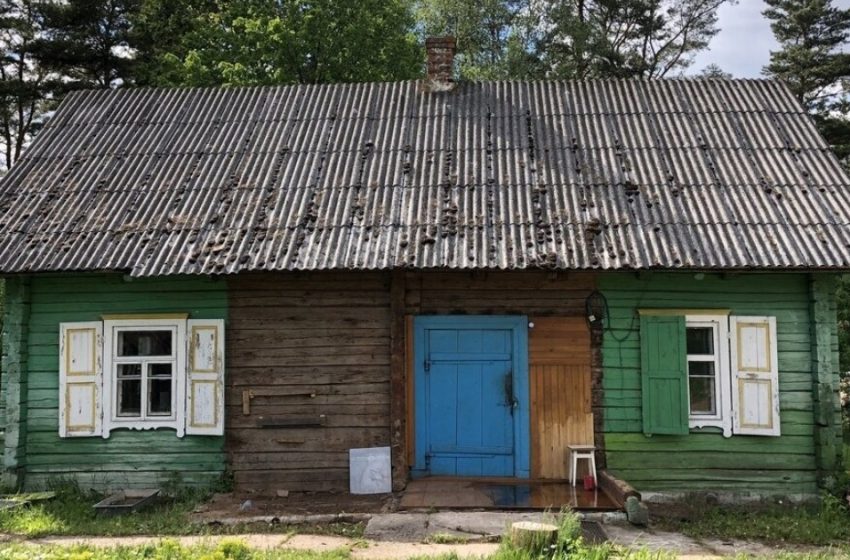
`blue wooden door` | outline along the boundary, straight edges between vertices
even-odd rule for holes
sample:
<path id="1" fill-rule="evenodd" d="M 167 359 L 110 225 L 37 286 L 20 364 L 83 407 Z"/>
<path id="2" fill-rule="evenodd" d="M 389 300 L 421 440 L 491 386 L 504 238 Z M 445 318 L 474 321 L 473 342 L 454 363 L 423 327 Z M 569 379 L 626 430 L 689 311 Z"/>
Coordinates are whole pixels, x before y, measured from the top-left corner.
<path id="1" fill-rule="evenodd" d="M 419 359 L 416 382 L 417 462 L 414 475 L 483 476 L 522 476 L 524 472 L 521 459 L 526 455 L 524 432 L 527 428 L 522 419 L 527 409 L 527 387 L 520 377 L 528 375 L 523 367 L 517 368 L 517 355 L 524 352 L 525 321 L 521 318 L 489 317 L 423 317 L 417 319 L 417 355 Z"/>

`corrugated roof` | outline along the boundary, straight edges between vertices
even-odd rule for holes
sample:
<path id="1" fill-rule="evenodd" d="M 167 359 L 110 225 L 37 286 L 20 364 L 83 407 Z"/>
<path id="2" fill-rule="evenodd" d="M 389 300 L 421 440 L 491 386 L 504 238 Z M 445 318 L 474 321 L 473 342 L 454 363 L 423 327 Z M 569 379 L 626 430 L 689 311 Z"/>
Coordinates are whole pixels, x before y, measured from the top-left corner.
<path id="1" fill-rule="evenodd" d="M 763 80 L 629 80 L 462 83 L 451 93 L 424 94 L 415 82 L 220 89 L 128 89 L 72 94 L 0 186 L 0 272 L 124 270 L 136 275 L 235 273 L 250 270 L 433 268 L 473 269 L 840 268 L 850 267 L 850 181 L 799 104 L 781 83 Z"/>

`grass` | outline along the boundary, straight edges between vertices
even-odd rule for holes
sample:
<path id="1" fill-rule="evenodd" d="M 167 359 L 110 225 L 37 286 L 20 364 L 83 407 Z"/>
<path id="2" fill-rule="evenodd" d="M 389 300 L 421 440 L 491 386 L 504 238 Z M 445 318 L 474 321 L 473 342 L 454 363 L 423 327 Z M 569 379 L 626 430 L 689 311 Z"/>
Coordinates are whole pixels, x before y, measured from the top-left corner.
<path id="1" fill-rule="evenodd" d="M 758 507 L 714 507 L 703 509 L 696 505 L 701 511 L 697 514 L 684 516 L 676 519 L 663 519 L 658 522 L 660 528 L 679 532 L 698 539 L 710 538 L 758 541 L 776 545 L 788 544 L 825 546 L 850 543 L 850 510 L 836 498 L 825 495 L 822 506 L 808 506 L 782 507 L 775 505 L 766 505 Z"/>
<path id="2" fill-rule="evenodd" d="M 514 545 L 509 535 L 505 535 L 497 552 L 486 560 L 558 560 L 562 559 L 583 560 L 675 560 L 676 554 L 664 552 L 652 552 L 645 550 L 632 550 L 608 543 L 595 546 L 587 545 L 582 538 L 580 518 L 571 510 L 565 508 L 550 520 L 558 529 L 554 542 L 532 542 L 520 548 Z"/>
<path id="3" fill-rule="evenodd" d="M 95 548 L 88 546 L 61 547 L 53 546 L 14 545 L 0 546 L 0 560 L 28 560 L 34 558 L 41 560 L 347 560 L 351 557 L 349 549 L 341 549 L 328 552 L 299 551 L 282 549 L 259 550 L 250 548 L 237 539 L 227 539 L 214 546 L 182 546 L 174 541 L 165 540 L 153 545 L 107 548 Z"/>
<path id="4" fill-rule="evenodd" d="M 425 542 L 429 544 L 466 544 L 470 540 L 466 537 L 449 533 L 437 533 L 428 537 Z"/>
<path id="5" fill-rule="evenodd" d="M 175 497 L 161 499 L 158 503 L 139 512 L 113 517 L 97 516 L 92 507 L 102 496 L 81 491 L 74 485 L 65 484 L 55 488 L 57 495 L 53 500 L 34 503 L 28 506 L 0 511 L 0 533 L 31 537 L 51 535 L 129 536 L 136 535 L 153 535 L 162 536 L 255 533 L 283 533 L 293 531 L 292 527 L 278 524 L 260 523 L 229 525 L 212 525 L 192 522 L 190 515 L 197 506 L 208 497 L 205 493 L 197 491 L 184 492 Z M 363 523 L 333 523 L 328 525 L 298 526 L 297 531 L 301 533 L 336 535 L 357 538 L 363 536 Z"/>

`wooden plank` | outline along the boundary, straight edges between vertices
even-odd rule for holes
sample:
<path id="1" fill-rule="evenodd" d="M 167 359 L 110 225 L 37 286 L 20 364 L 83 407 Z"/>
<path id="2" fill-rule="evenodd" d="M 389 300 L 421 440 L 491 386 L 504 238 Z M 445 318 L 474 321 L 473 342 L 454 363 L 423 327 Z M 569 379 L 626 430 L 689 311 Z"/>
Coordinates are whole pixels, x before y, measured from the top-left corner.
<path id="1" fill-rule="evenodd" d="M 405 318 L 405 340 L 406 408 L 406 459 L 408 465 L 413 465 L 415 450 L 415 407 L 414 388 L 415 382 L 414 345 L 414 317 L 408 314 Z"/>
<path id="2" fill-rule="evenodd" d="M 399 370 L 404 376 L 403 337 L 394 321 L 390 301 L 404 295 L 403 285 L 391 291 L 389 274 L 319 273 L 306 275 L 270 274 L 234 278 L 230 283 L 230 338 L 233 350 L 228 353 L 227 401 L 228 419 L 227 448 L 237 490 L 347 491 L 348 449 L 357 448 L 403 444 L 404 437 L 398 438 L 392 414 L 405 413 L 404 391 L 399 406 L 394 390 Z M 246 390 L 253 393 L 250 416 L 241 415 L 241 394 Z M 303 419 L 322 417 L 322 425 L 304 426 Z M 401 368 L 393 352 L 402 343 Z M 394 452 L 394 466 L 400 465 Z"/>
<path id="3" fill-rule="evenodd" d="M 390 411 L 392 482 L 393 491 L 401 491 L 406 485 L 408 474 L 408 469 L 406 448 L 407 422 L 407 408 L 406 367 L 405 342 L 406 338 L 404 302 L 405 294 L 405 275 L 399 271 L 392 273 L 390 288 L 390 317 L 391 322 L 390 355 L 391 363 L 390 392 L 391 396 Z"/>
<path id="4" fill-rule="evenodd" d="M 534 325 L 529 334 L 529 353 L 530 371 L 532 444 L 532 478 L 568 479 L 569 467 L 567 460 L 567 446 L 571 444 L 593 444 L 593 418 L 591 413 L 590 346 L 590 336 L 586 321 L 583 317 L 533 317 L 529 319 Z"/>
<path id="5" fill-rule="evenodd" d="M 22 276 L 6 279 L 3 323 L 2 350 L 3 396 L 5 400 L 5 425 L 3 471 L 2 483 L 8 487 L 17 487 L 21 481 L 19 468 L 24 463 L 26 456 L 27 424 L 27 371 L 28 324 L 31 311 L 30 300 L 30 281 Z M 55 360 L 58 368 L 58 354 Z"/>
<path id="6" fill-rule="evenodd" d="M 812 376 L 811 404 L 814 420 L 815 457 L 818 471 L 819 485 L 828 489 L 836 474 L 836 469 L 841 463 L 842 443 L 840 433 L 841 420 L 840 413 L 836 413 L 836 405 L 839 401 L 838 396 L 838 357 L 833 348 L 833 340 L 837 335 L 837 317 L 835 304 L 836 276 L 831 274 L 812 274 L 810 285 L 812 321 L 811 334 Z"/>
<path id="7" fill-rule="evenodd" d="M 602 404 L 604 437 L 609 470 L 641 490 L 701 490 L 778 493 L 816 493 L 815 442 L 814 382 L 817 375 L 812 366 L 818 354 L 813 339 L 812 324 L 817 314 L 810 274 L 742 274 L 732 277 L 708 273 L 697 280 L 691 274 L 658 272 L 649 281 L 630 274 L 607 274 L 599 276 L 599 289 L 606 297 L 610 313 L 603 333 L 604 397 Z M 737 436 L 725 439 L 717 429 L 692 430 L 687 435 L 646 437 L 641 434 L 642 409 L 635 399 L 640 397 L 640 339 L 636 311 L 640 308 L 718 308 L 728 308 L 733 315 L 776 316 L 782 436 L 778 437 Z M 822 308 L 825 324 L 835 323 L 828 304 Z M 794 468 L 781 470 L 782 460 L 789 456 Z M 669 459 L 667 468 L 658 467 Z M 771 469 L 759 468 L 771 464 Z"/>
<path id="8" fill-rule="evenodd" d="M 215 436 L 190 436 L 178 438 L 173 430 L 113 431 L 108 438 L 60 438 L 58 434 L 58 323 L 73 321 L 99 321 L 104 314 L 189 313 L 192 318 L 205 319 L 225 318 L 227 314 L 227 283 L 198 277 L 125 280 L 123 274 L 69 274 L 31 278 L 29 326 L 38 336 L 22 346 L 25 352 L 33 352 L 36 361 L 28 363 L 32 381 L 21 392 L 27 416 L 26 454 L 27 458 L 26 486 L 32 487 L 45 482 L 47 478 L 75 480 L 84 488 L 103 490 L 116 487 L 141 488 L 161 485 L 179 473 L 181 484 L 207 486 L 220 479 L 225 467 L 224 438 Z"/>

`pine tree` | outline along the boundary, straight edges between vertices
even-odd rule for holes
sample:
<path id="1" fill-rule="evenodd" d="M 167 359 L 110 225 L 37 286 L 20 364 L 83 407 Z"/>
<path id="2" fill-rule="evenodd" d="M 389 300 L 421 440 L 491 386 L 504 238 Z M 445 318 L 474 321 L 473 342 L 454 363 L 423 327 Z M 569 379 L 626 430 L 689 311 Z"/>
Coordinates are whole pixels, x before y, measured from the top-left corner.
<path id="1" fill-rule="evenodd" d="M 636 77 L 655 78 L 674 75 L 689 67 L 695 54 L 705 48 L 717 32 L 717 11 L 721 5 L 737 0 L 419 0 L 419 13 L 425 34 L 452 34 L 457 36 L 461 75 L 470 78 L 538 78 L 551 77 L 580 79 L 598 77 Z"/>
<path id="2" fill-rule="evenodd" d="M 545 51 L 542 55 L 554 75 L 570 78 L 601 77 L 630 77 L 659 78 L 677 74 L 689 67 L 695 54 L 704 49 L 719 30 L 717 26 L 717 10 L 722 5 L 736 0 L 546 0 L 550 31 L 543 43 Z"/>
<path id="3" fill-rule="evenodd" d="M 62 74 L 68 88 L 108 88 L 133 82 L 134 54 L 131 44 L 131 16 L 140 9 L 141 0 L 66 0 L 62 2 L 44 1 L 37 3 L 46 33 L 34 46 L 41 66 L 48 70 Z"/>
<path id="4" fill-rule="evenodd" d="M 0 169 L 7 169 L 18 160 L 25 145 L 42 124 L 43 114 L 53 106 L 56 100 L 55 93 L 62 86 L 58 76 L 47 71 L 39 65 L 35 55 L 34 47 L 44 31 L 35 1 L 25 0 L 0 0 L 0 142 L 2 146 L 2 159 Z"/>
<path id="5" fill-rule="evenodd" d="M 850 38 L 850 9 L 842 9 L 835 6 L 832 0 L 765 0 L 768 6 L 764 14 L 771 22 L 771 27 L 780 46 L 779 50 L 772 52 L 770 63 L 763 71 L 767 76 L 782 79 L 801 103 L 811 112 L 820 130 L 839 158 L 847 163 L 850 155 L 850 90 L 847 83 L 850 78 L 850 53 L 843 52 L 842 48 L 847 46 Z"/>

